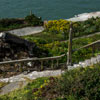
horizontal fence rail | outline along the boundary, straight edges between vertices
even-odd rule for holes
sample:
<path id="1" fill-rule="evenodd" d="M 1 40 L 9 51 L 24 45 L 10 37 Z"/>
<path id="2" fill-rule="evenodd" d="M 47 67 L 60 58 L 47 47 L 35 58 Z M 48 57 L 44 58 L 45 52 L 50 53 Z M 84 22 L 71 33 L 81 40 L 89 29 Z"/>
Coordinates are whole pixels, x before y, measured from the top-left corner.
<path id="1" fill-rule="evenodd" d="M 39 58 L 30 58 L 17 60 L 8 61 L 0 62 L 0 65 L 9 64 L 13 64 L 11 63 L 15 64 L 14 63 L 27 62 L 34 61 L 38 61 L 51 60 L 55 60 L 61 58 L 65 56 L 65 54 L 63 54 L 63 55 L 51 57 Z"/>
<path id="2" fill-rule="evenodd" d="M 64 67 L 62 68 L 67 68 L 67 66 L 66 62 L 62 63 L 61 62 L 60 60 L 64 57 L 68 56 L 66 55 L 68 54 L 63 54 L 59 56 L 50 57 L 40 58 L 30 58 L 24 59 L 14 60 L 8 61 L 0 62 L 0 70 L 6 71 L 10 71 L 8 70 L 9 68 L 11 73 L 11 71 L 22 70 L 22 72 L 24 68 L 26 70 L 24 71 L 31 70 L 34 71 L 32 70 L 38 71 L 42 70 L 46 69 L 44 70 L 51 69 L 49 70 L 54 69 L 60 68 Z M 81 50 L 82 49 L 92 47 L 92 49 L 96 49 L 94 48 L 96 45 L 99 45 L 98 48 L 100 48 L 100 44 L 100 40 L 93 42 L 89 44 L 79 48 L 74 51 L 74 52 L 77 51 Z M 96 48 L 97 50 L 97 46 Z"/>
<path id="3" fill-rule="evenodd" d="M 100 46 L 100 40 L 93 42 L 84 46 L 77 49 L 74 51 L 78 51 L 82 49 L 92 47 L 93 49 L 95 45 L 99 44 Z"/>
<path id="4" fill-rule="evenodd" d="M 64 57 L 66 57 L 66 54 L 61 54 L 63 55 L 51 57 L 39 58 L 30 58 L 24 59 L 14 60 L 8 61 L 0 62 L 0 71 L 7 73 L 10 72 L 20 72 L 20 73 L 25 71 L 29 72 L 34 71 L 49 70 L 59 69 L 63 68 L 67 68 L 67 67 L 66 63 L 61 63 L 61 61 L 60 60 Z"/>

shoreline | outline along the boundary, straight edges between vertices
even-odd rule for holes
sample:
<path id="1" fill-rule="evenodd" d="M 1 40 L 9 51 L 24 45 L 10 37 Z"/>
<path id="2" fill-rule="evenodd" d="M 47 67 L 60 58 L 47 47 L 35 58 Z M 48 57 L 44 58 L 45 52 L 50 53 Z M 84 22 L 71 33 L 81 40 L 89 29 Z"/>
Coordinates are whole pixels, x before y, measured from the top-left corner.
<path id="1" fill-rule="evenodd" d="M 64 20 L 73 21 L 84 21 L 89 20 L 87 19 L 94 17 L 92 18 L 100 17 L 100 11 L 95 12 L 85 13 L 84 13 L 76 15 L 74 17 L 67 19 Z"/>

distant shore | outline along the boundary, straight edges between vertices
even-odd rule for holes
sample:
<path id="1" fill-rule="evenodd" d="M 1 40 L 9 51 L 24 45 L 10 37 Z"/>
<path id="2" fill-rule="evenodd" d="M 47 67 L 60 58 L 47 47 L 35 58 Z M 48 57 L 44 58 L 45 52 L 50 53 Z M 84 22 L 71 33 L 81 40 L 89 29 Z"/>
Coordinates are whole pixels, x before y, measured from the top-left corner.
<path id="1" fill-rule="evenodd" d="M 13 34 L 15 34 L 19 36 L 29 35 L 38 33 L 43 31 L 44 29 L 44 27 L 42 26 L 38 26 L 36 27 L 25 27 L 17 29 L 14 29 L 7 32 L 9 32 Z M 85 13 L 76 15 L 72 18 L 66 19 L 64 20 L 75 21 L 84 21 L 89 19 L 90 18 L 95 17 L 93 18 L 100 17 L 100 11 L 97 12 Z M 19 18 L 17 19 L 23 20 L 23 18 Z M 45 21 L 44 22 L 45 24 Z M 46 20 L 46 22 L 47 22 L 47 21 Z"/>
<path id="2" fill-rule="evenodd" d="M 80 14 L 76 15 L 75 16 L 75 17 L 67 19 L 65 20 L 74 21 L 84 21 L 89 19 L 90 18 L 95 17 L 93 18 L 100 17 L 100 11 L 96 11 L 98 12 L 85 13 Z"/>

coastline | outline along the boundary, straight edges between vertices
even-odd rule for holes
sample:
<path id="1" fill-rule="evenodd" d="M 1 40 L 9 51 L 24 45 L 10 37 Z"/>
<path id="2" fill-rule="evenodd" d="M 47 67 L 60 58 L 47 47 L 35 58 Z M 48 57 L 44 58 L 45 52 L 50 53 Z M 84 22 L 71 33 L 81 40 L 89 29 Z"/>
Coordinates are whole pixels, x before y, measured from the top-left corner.
<path id="1" fill-rule="evenodd" d="M 87 19 L 94 17 L 92 18 L 100 17 L 100 11 L 95 12 L 85 13 L 84 13 L 76 15 L 74 17 L 67 19 L 64 20 L 75 21 L 73 22 L 78 21 L 84 21 L 89 20 Z"/>
<path id="2" fill-rule="evenodd" d="M 9 32 L 16 35 L 21 36 L 27 35 L 36 34 L 43 31 L 44 29 L 44 27 L 42 26 L 39 26 L 35 27 L 26 27 L 15 29 L 13 29 L 6 32 Z M 100 11 L 98 11 L 96 12 L 84 13 L 76 15 L 74 17 L 66 19 L 65 20 L 76 22 L 79 21 L 85 21 L 89 19 L 90 18 L 95 17 L 93 18 L 100 17 Z M 23 20 L 23 18 L 19 18 L 17 19 Z M 45 19 L 44 22 L 45 24 Z M 46 22 L 48 22 L 47 20 Z M 20 34 L 19 35 L 19 33 L 20 33 Z"/>

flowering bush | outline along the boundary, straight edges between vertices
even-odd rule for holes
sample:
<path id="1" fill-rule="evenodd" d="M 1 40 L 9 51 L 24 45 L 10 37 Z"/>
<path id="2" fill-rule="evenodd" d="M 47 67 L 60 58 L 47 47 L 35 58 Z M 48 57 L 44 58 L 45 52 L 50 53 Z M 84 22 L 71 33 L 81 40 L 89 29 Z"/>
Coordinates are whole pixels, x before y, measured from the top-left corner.
<path id="1" fill-rule="evenodd" d="M 56 21 L 58 20 L 48 21 L 48 25 L 47 23 L 46 25 L 45 28 L 46 26 L 46 31 L 57 34 L 60 33 L 67 32 L 69 30 L 69 26 L 70 22 L 66 20 L 60 19 L 61 20 Z"/>
<path id="2" fill-rule="evenodd" d="M 73 36 L 76 37 L 82 36 L 85 35 L 91 34 L 95 32 L 99 32 L 100 30 L 100 18 L 93 18 L 89 19 L 87 21 L 81 22 L 75 22 L 71 23 L 73 24 Z M 65 38 L 63 39 L 68 39 L 68 35 L 70 26 L 70 21 L 65 20 L 61 19 L 59 20 L 48 21 L 48 23 L 44 26 L 46 27 L 45 30 L 46 31 L 50 34 L 50 33 L 55 34 L 63 34 L 61 35 Z"/>

